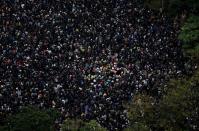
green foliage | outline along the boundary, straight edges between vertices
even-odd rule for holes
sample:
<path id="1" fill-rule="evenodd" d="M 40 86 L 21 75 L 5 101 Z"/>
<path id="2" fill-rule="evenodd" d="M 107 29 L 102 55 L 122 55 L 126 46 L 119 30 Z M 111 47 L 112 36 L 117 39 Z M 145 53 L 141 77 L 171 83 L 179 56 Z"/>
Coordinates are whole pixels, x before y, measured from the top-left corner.
<path id="1" fill-rule="evenodd" d="M 181 31 L 178 38 L 183 42 L 183 48 L 185 52 L 186 55 L 194 59 L 196 60 L 194 61 L 198 61 L 199 59 L 199 16 L 191 15 L 187 20 L 184 25 L 183 27 L 182 25 Z"/>
<path id="2" fill-rule="evenodd" d="M 193 13 L 197 14 L 199 9 L 199 1 L 197 0 L 168 0 L 168 6 L 167 9 L 168 13 L 172 15 L 180 14 L 181 13 L 185 11 L 188 11 L 189 13 Z M 167 1 L 167 0 L 164 0 L 166 1 Z"/>
<path id="3" fill-rule="evenodd" d="M 185 43 L 189 43 L 194 42 L 199 40 L 199 16 L 191 15 L 187 20 L 183 27 L 182 26 L 181 31 L 179 35 L 179 39 L 183 41 Z"/>
<path id="4" fill-rule="evenodd" d="M 195 128 L 199 129 L 199 125 L 198 121 L 199 115 L 198 116 L 199 110 L 198 111 L 199 106 L 199 102 L 198 104 L 199 98 L 199 71 L 197 71 L 194 76 L 188 79 L 178 80 L 174 82 L 176 83 L 171 84 L 170 87 L 171 88 L 167 95 L 164 97 L 160 104 L 160 117 L 159 122 L 161 126 L 167 129 L 178 130 L 196 130 Z"/>
<path id="5" fill-rule="evenodd" d="M 62 125 L 61 128 L 62 131 L 78 131 L 82 126 L 84 122 L 82 120 L 78 119 L 66 119 Z"/>
<path id="6" fill-rule="evenodd" d="M 135 123 L 129 127 L 123 130 L 126 131 L 150 131 L 150 129 L 151 128 L 147 127 L 147 125 L 141 122 L 137 123 L 138 122 Z"/>
<path id="7" fill-rule="evenodd" d="M 56 120 L 55 115 L 56 117 L 58 113 L 55 111 L 51 112 L 51 115 L 48 114 L 48 113 L 44 111 L 34 107 L 23 107 L 17 114 L 9 116 L 6 123 L 8 123 L 3 127 L 5 131 L 7 130 L 12 131 L 52 131 L 54 130 L 53 125 L 55 118 Z M 54 116 L 55 117 L 50 117 L 52 116 L 50 115 Z"/>
<path id="8" fill-rule="evenodd" d="M 161 0 L 145 0 L 145 5 L 146 5 L 153 9 L 159 10 L 160 9 L 162 5 Z"/>
<path id="9" fill-rule="evenodd" d="M 59 116 L 60 118 L 61 113 L 60 115 L 60 111 L 59 113 L 56 109 L 49 108 L 51 109 L 48 109 L 45 111 L 50 117 L 54 122 Z"/>
<path id="10" fill-rule="evenodd" d="M 131 130 L 136 130 L 134 131 L 141 130 L 148 130 L 150 125 L 156 122 L 153 121 L 156 120 L 156 111 L 154 104 L 155 104 L 155 100 L 151 97 L 147 95 L 143 94 L 139 94 L 135 96 L 132 103 L 131 104 L 127 106 L 129 119 L 130 123 L 130 127 L 127 128 L 126 131 Z"/>
<path id="11" fill-rule="evenodd" d="M 176 15 L 180 12 L 181 13 L 180 9 L 181 11 L 185 6 L 185 5 L 184 1 L 180 0 L 169 0 L 168 9 L 167 10 L 170 15 Z"/>
<path id="12" fill-rule="evenodd" d="M 152 130 L 173 131 L 177 131 L 198 130 L 199 128 L 199 93 L 199 70 L 195 72 L 195 74 L 190 78 L 186 78 L 179 80 L 174 80 L 169 83 L 168 86 L 167 94 L 157 103 L 154 99 L 147 95 L 137 95 L 133 100 L 132 104 L 130 104 L 128 108 L 129 114 L 128 114 L 130 122 L 130 126 L 127 130 Z"/>
<path id="13" fill-rule="evenodd" d="M 82 131 L 106 131 L 106 129 L 100 126 L 99 123 L 98 123 L 94 120 L 89 121 L 91 122 L 85 123 L 85 125 L 79 130 Z"/>
<path id="14" fill-rule="evenodd" d="M 63 131 L 106 131 L 106 129 L 100 126 L 95 120 L 91 120 L 90 122 L 85 122 L 79 119 L 66 119 L 64 123 L 62 124 L 61 129 Z"/>
<path id="15" fill-rule="evenodd" d="M 196 14 L 199 13 L 199 1 L 197 0 L 144 0 L 146 5 L 148 5 L 150 8 L 155 9 L 160 9 L 163 5 L 163 7 L 166 11 L 169 14 L 173 16 L 177 16 L 175 15 L 180 14 L 186 10 L 188 12 Z"/>
<path id="16" fill-rule="evenodd" d="M 0 131 L 7 131 L 9 129 L 7 127 L 3 125 L 4 126 L 0 126 Z"/>

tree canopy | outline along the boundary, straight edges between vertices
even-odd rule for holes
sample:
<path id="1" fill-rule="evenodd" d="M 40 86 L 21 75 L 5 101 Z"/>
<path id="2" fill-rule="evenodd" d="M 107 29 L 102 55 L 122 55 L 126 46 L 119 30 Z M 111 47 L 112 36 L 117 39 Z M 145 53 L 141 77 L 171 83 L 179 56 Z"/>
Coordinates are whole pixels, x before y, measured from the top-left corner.
<path id="1" fill-rule="evenodd" d="M 66 119 L 62 125 L 61 128 L 62 131 L 106 131 L 106 129 L 100 126 L 99 123 L 96 122 L 98 121 L 92 120 L 88 122 L 85 122 L 79 119 Z"/>
<path id="2" fill-rule="evenodd" d="M 18 113 L 10 116 L 7 119 L 4 126 L 1 126 L 1 128 L 5 131 L 7 130 L 12 131 L 51 131 L 55 130 L 53 125 L 56 118 L 58 117 L 59 113 L 53 110 L 46 110 L 46 111 L 38 109 L 39 108 L 33 107 L 23 107 Z"/>
<path id="3" fill-rule="evenodd" d="M 156 130 L 173 131 L 180 130 L 178 131 L 193 130 L 198 130 L 199 128 L 199 109 L 198 111 L 199 105 L 199 70 L 190 78 L 186 78 L 179 80 L 172 80 L 168 85 L 168 90 L 164 97 L 157 102 L 156 100 L 149 96 L 145 94 L 139 94 L 135 96 L 132 103 L 128 106 L 129 114 L 130 126 L 125 130 Z"/>
<path id="4" fill-rule="evenodd" d="M 164 8 L 164 10 L 165 10 L 167 14 L 174 15 L 174 16 L 183 12 L 185 12 L 197 14 L 199 11 L 199 1 L 197 0 L 144 0 L 146 4 L 147 5 L 151 8 L 155 9 Z"/>
<path id="5" fill-rule="evenodd" d="M 185 53 L 189 55 L 187 56 L 190 56 L 195 57 L 198 61 L 199 55 L 199 16 L 194 15 L 190 15 L 184 24 L 181 28 L 181 30 L 179 35 L 179 39 L 183 42 L 183 48 L 185 49 Z"/>

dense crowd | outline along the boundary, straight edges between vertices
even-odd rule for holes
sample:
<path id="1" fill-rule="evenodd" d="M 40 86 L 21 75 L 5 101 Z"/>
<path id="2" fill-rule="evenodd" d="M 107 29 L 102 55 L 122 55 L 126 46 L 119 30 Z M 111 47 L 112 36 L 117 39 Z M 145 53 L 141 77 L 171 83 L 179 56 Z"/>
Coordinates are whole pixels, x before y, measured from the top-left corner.
<path id="1" fill-rule="evenodd" d="M 167 79 L 180 75 L 184 69 L 184 65 L 180 43 L 177 39 L 177 26 L 170 20 L 162 14 L 143 7 L 139 0 L 39 0 L 1 0 L 0 3 L 0 114 L 13 112 L 25 105 L 35 105 L 41 108 L 57 108 L 62 114 L 62 118 L 56 122 L 59 124 L 62 119 L 69 117 L 79 117 L 83 119 L 95 119 L 102 125 L 106 127 L 110 130 L 123 129 L 128 123 L 125 110 L 122 105 L 123 101 L 130 100 L 133 96 L 134 92 L 143 91 L 150 91 L 156 95 L 160 95 L 161 91 L 161 85 Z"/>

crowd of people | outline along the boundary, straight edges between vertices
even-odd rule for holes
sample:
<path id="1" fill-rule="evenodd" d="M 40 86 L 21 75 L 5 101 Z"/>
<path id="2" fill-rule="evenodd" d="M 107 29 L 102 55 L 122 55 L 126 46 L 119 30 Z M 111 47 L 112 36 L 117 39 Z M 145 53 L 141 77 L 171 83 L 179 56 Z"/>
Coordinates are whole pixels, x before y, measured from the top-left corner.
<path id="1" fill-rule="evenodd" d="M 183 57 L 181 49 L 181 43 L 177 40 L 178 30 L 175 23 L 160 13 L 146 8 L 142 5 L 141 0 L 41 0 L 1 0 L 0 3 L 0 114 L 11 113 L 26 105 L 34 105 L 44 109 L 55 108 L 61 112 L 62 116 L 57 122 L 59 125 L 63 119 L 70 117 L 78 117 L 82 119 L 95 119 L 102 125 L 110 130 L 115 130 L 124 128 L 128 123 L 126 111 L 123 106 L 123 102 L 130 100 L 135 92 L 144 91 L 149 91 L 157 95 L 161 94 L 161 85 L 168 79 L 182 74 L 184 67 Z"/>

